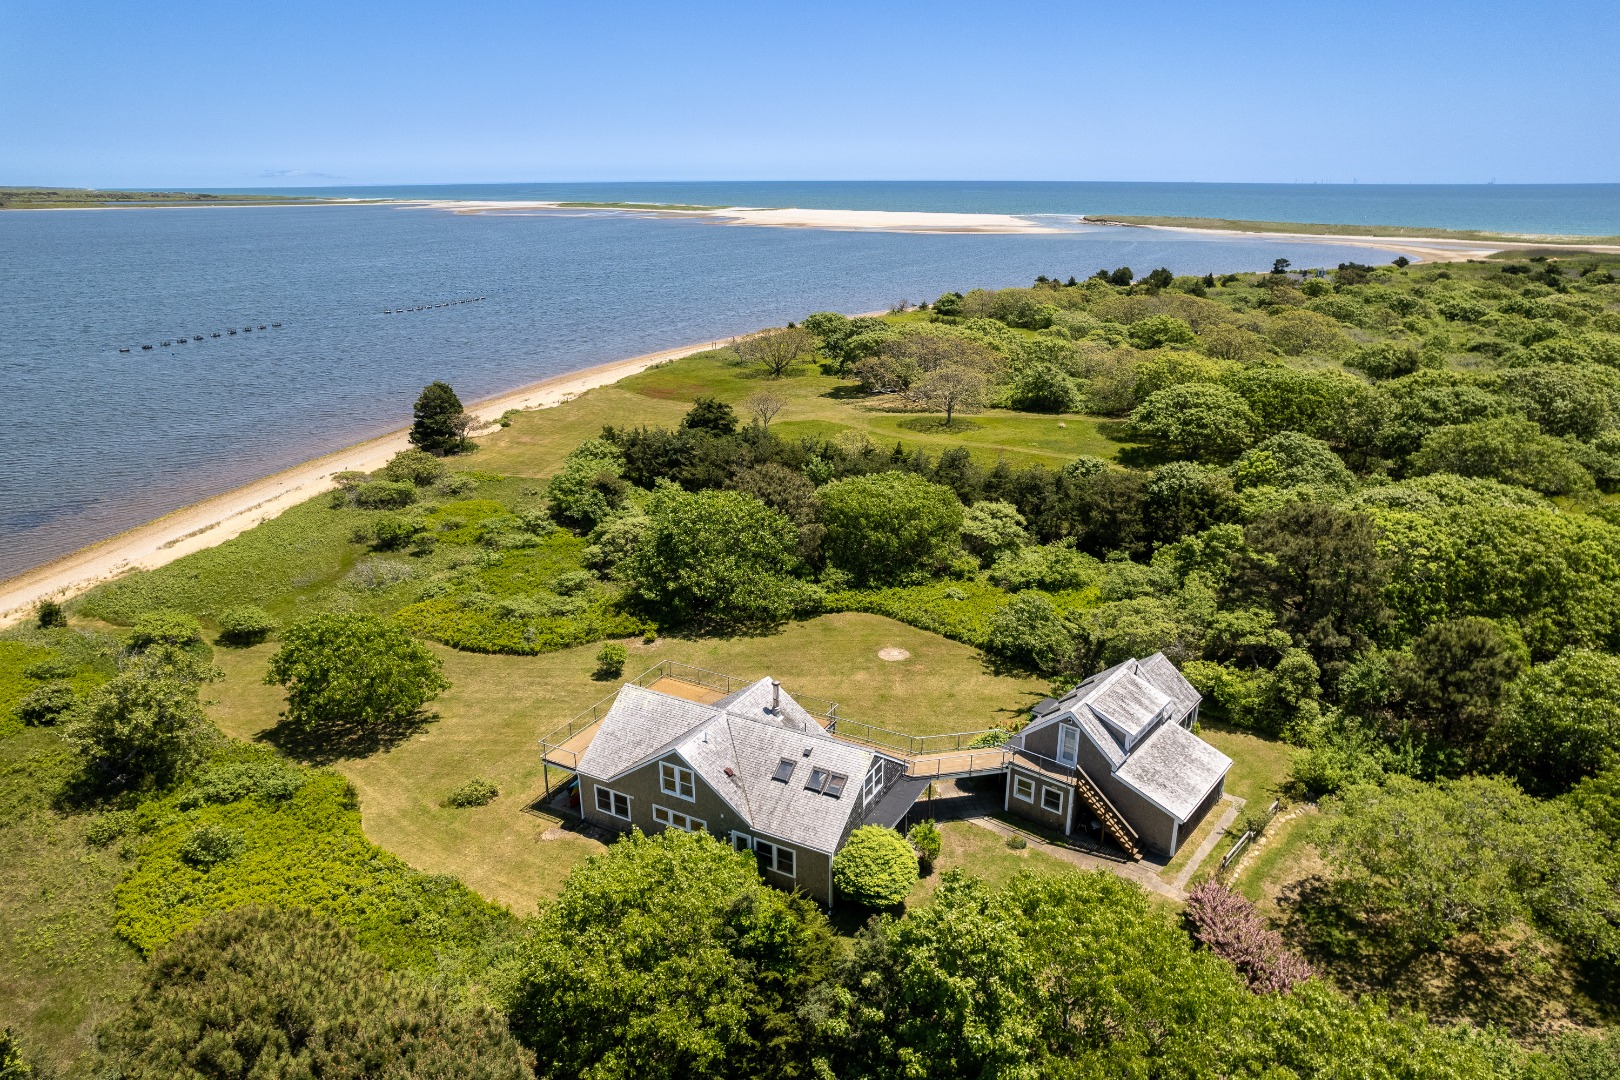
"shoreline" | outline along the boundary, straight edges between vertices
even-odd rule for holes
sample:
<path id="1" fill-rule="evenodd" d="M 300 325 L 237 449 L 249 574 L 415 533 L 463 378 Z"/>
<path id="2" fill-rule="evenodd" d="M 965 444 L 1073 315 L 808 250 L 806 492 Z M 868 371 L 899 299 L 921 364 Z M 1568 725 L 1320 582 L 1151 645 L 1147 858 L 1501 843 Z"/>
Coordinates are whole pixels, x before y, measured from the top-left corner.
<path id="1" fill-rule="evenodd" d="M 152 569 L 230 540 L 292 507 L 333 488 L 332 474 L 345 471 L 375 471 L 396 453 L 409 447 L 407 426 L 334 451 L 184 507 L 0 581 L 0 629 L 28 619 L 41 599 L 66 600 L 131 571 Z M 474 438 L 493 433 L 495 420 L 510 410 L 537 410 L 557 406 L 595 388 L 610 385 L 659 364 L 723 346 L 734 340 L 734 336 L 637 355 L 550 377 L 468 404 L 466 409 L 483 421 Z"/>
<path id="2" fill-rule="evenodd" d="M 1015 234 L 1057 234 L 1071 231 L 1032 220 L 1031 216 L 993 213 L 746 207 L 708 207 L 696 209 L 678 207 L 628 206 L 577 206 L 555 201 L 525 200 L 421 200 L 397 202 L 399 206 L 460 214 L 528 214 L 549 213 L 582 214 L 603 213 L 686 218 L 719 225 L 932 234 L 1004 235 Z"/>
<path id="3" fill-rule="evenodd" d="M 1553 250 L 1575 253 L 1620 254 L 1620 245 L 1561 241 L 1556 243 L 1527 236 L 1522 238 L 1476 239 L 1436 236 L 1312 233 L 1174 225 L 1114 220 L 1100 216 L 1082 219 L 1088 224 L 1123 229 L 1144 229 L 1212 236 L 1323 243 L 1395 252 L 1422 262 L 1460 262 L 1515 250 Z"/>

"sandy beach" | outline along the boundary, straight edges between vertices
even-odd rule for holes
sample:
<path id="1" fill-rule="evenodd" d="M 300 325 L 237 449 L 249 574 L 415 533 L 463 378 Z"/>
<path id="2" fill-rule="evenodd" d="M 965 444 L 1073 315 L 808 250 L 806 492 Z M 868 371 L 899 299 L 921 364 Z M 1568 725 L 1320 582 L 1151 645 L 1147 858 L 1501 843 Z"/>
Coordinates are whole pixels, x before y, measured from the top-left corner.
<path id="1" fill-rule="evenodd" d="M 408 447 L 407 427 L 321 457 L 184 508 L 0 583 L 0 628 L 28 618 L 41 598 L 67 599 L 129 571 L 154 568 L 228 540 L 333 487 L 332 475 L 346 471 L 372 471 L 383 466 L 393 455 Z M 592 388 L 607 385 L 658 364 L 728 344 L 726 338 L 650 353 L 560 375 L 467 406 L 486 426 L 478 435 L 495 431 L 494 422 L 508 410 L 532 410 L 556 406 Z"/>
<path id="2" fill-rule="evenodd" d="M 935 212 L 735 207 L 701 209 L 572 206 L 546 201 L 444 201 L 405 202 L 398 205 L 464 214 L 565 212 L 570 213 L 620 213 L 659 217 L 684 217 L 721 225 L 935 234 L 1051 234 L 1066 230 L 1017 215 Z"/>
<path id="3" fill-rule="evenodd" d="M 1394 252 L 1420 262 L 1451 262 L 1481 259 L 1500 252 L 1537 247 L 1533 238 L 1511 241 L 1460 240 L 1440 237 L 1381 236 L 1229 230 L 1087 219 L 1088 224 L 1124 229 L 1144 229 L 1212 236 L 1336 244 Z M 1596 244 L 1589 245 L 1561 243 L 1556 248 L 1560 251 L 1620 254 L 1620 246 Z"/>

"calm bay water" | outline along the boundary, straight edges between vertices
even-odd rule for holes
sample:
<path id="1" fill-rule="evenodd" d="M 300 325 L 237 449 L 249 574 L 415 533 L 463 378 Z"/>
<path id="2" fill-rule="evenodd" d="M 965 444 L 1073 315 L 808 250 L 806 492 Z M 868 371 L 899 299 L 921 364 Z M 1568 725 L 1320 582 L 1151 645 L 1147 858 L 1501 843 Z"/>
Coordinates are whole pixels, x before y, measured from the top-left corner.
<path id="1" fill-rule="evenodd" d="M 731 227 L 601 213 L 483 216 L 377 206 L 0 213 L 0 577 L 11 575 L 182 506 L 403 424 L 422 384 L 443 377 L 468 401 L 593 364 L 796 319 L 814 310 L 866 311 L 959 288 L 1027 284 L 1036 274 L 1085 276 L 1101 266 L 1168 267 L 1178 273 L 1262 269 L 1282 255 L 1299 267 L 1369 259 L 1373 253 L 1343 247 L 1086 228 L 1042 236 L 932 236 Z M 842 185 L 682 185 L 503 185 L 504 197 L 1054 213 L 1158 211 L 1145 203 L 1098 206 L 1011 190 L 1044 185 Z M 1469 219 L 1470 226 L 1526 228 L 1543 213 L 1551 231 L 1579 231 L 1546 205 L 1526 202 L 1512 224 Z M 481 187 L 351 192 L 400 197 L 502 198 Z M 1280 201 L 1269 210 L 1235 202 L 1222 216 L 1301 218 Z M 1607 210 L 1580 210 L 1594 231 L 1620 232 L 1612 188 Z M 391 317 L 382 309 L 474 297 L 482 302 Z M 183 336 L 204 340 L 144 352 L 139 347 Z M 1182 203 L 1176 213 L 1215 213 L 1204 203 Z M 252 334 L 209 336 L 252 325 Z"/>

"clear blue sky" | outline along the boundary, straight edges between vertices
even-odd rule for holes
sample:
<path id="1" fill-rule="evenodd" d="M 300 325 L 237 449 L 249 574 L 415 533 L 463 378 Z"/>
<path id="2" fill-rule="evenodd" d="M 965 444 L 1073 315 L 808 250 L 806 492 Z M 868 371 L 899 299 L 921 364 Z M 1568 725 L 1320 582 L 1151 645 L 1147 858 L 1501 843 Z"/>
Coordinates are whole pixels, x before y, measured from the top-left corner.
<path id="1" fill-rule="evenodd" d="M 6 0 L 0 19 L 0 183 L 160 186 L 689 179 L 1002 179 L 1433 182 L 1620 182 L 1620 2 L 1439 2 L 1134 2 L 718 3 L 505 2 L 413 3 Z"/>

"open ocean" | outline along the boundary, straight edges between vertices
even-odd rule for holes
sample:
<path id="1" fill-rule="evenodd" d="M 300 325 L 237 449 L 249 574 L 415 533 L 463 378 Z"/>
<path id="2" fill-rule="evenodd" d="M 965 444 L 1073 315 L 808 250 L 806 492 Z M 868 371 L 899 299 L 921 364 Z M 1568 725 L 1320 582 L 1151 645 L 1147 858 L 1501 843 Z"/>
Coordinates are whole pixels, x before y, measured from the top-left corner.
<path id="1" fill-rule="evenodd" d="M 960 289 L 1027 284 L 1038 274 L 1083 277 L 1104 266 L 1195 273 L 1265 269 L 1280 255 L 1300 267 L 1378 260 L 1377 252 L 1343 246 L 1088 228 L 1035 236 L 917 235 L 738 227 L 606 213 L 470 215 L 382 206 L 0 212 L 0 577 L 9 576 L 183 506 L 404 424 L 421 385 L 442 377 L 469 401 L 593 364 L 785 322 L 817 310 L 864 311 Z M 298 190 L 302 193 L 368 197 L 620 201 L 1040 214 L 1160 214 L 1620 235 L 1620 185 L 1539 187 L 950 183 L 693 183 L 685 184 L 534 184 Z M 382 310 L 479 296 L 479 302 L 389 317 Z"/>

